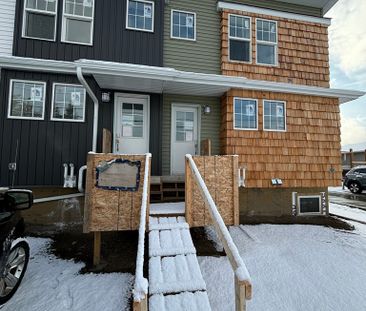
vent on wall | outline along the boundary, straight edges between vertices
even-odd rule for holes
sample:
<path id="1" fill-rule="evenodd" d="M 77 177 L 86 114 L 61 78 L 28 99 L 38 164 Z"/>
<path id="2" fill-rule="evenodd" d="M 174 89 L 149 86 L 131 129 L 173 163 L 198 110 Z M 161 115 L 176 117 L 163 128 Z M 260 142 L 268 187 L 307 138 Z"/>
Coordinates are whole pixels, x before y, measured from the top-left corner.
<path id="1" fill-rule="evenodd" d="M 298 214 L 301 215 L 317 215 L 322 214 L 321 203 L 321 197 L 320 195 L 316 195 L 306 196 L 307 195 L 301 196 L 301 195 L 297 197 Z"/>

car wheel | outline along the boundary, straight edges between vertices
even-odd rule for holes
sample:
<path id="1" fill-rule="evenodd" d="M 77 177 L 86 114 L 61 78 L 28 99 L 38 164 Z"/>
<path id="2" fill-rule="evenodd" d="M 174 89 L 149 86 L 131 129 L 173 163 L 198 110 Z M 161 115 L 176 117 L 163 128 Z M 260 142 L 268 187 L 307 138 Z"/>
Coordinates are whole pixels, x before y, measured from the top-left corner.
<path id="1" fill-rule="evenodd" d="M 351 192 L 357 194 L 357 193 L 361 193 L 362 191 L 362 189 L 359 183 L 355 182 L 350 182 L 352 183 L 349 183 L 348 187 Z"/>
<path id="2" fill-rule="evenodd" d="M 0 276 L 0 305 L 6 302 L 14 295 L 20 284 L 25 273 L 28 264 L 29 258 L 29 246 L 27 242 L 21 241 L 15 245 L 11 248 L 9 256 L 6 262 L 4 274 Z"/>

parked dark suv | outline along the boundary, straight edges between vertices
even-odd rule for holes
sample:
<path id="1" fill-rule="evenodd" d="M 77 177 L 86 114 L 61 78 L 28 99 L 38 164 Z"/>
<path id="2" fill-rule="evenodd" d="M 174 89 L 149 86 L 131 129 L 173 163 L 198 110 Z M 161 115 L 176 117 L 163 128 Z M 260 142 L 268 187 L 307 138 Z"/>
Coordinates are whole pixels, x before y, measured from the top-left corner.
<path id="1" fill-rule="evenodd" d="M 7 190 L 3 188 L 0 191 L 0 240 L 1 244 L 0 255 L 0 305 L 1 305 L 10 299 L 18 289 L 27 267 L 29 259 L 29 246 L 26 240 L 22 238 L 24 234 L 24 221 L 19 211 L 30 208 L 33 203 L 33 195 L 31 191 L 27 190 Z"/>
<path id="2" fill-rule="evenodd" d="M 364 190 L 366 189 L 366 166 L 358 166 L 353 168 L 345 175 L 344 184 L 352 193 L 360 193 Z"/>

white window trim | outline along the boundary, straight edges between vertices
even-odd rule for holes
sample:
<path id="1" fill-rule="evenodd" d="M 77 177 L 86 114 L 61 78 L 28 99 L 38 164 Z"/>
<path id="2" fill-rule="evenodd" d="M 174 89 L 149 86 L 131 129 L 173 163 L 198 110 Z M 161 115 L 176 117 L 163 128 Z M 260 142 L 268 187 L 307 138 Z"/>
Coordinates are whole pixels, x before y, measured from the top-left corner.
<path id="1" fill-rule="evenodd" d="M 249 16 L 240 15 L 236 14 L 229 14 L 228 19 L 228 61 L 230 62 L 237 63 L 252 64 L 253 60 L 252 59 L 252 49 L 253 51 L 252 44 L 252 36 L 253 38 L 252 29 L 252 18 Z M 230 16 L 234 16 L 246 18 L 249 18 L 250 26 L 250 37 L 249 39 L 230 36 Z M 249 42 L 249 57 L 250 61 L 231 60 L 230 55 L 230 39 L 241 41 L 245 41 Z"/>
<path id="2" fill-rule="evenodd" d="M 24 0 L 23 3 L 23 7 L 22 28 L 22 38 L 38 40 L 44 41 L 55 42 L 56 40 L 57 30 L 57 26 L 58 6 L 58 0 L 55 0 L 55 12 L 43 11 L 45 10 L 32 9 L 26 8 L 26 0 Z M 54 16 L 54 35 L 53 39 L 40 38 L 29 36 L 28 37 L 25 33 L 26 17 L 26 12 L 31 12 L 45 15 Z"/>
<path id="3" fill-rule="evenodd" d="M 322 215 L 322 205 L 321 207 L 322 200 L 321 195 L 301 195 L 297 196 L 297 211 L 298 215 L 302 215 L 300 216 L 307 215 Z M 318 198 L 319 200 L 319 212 L 308 212 L 302 213 L 300 210 L 300 199 L 302 198 Z"/>
<path id="4" fill-rule="evenodd" d="M 129 0 L 127 0 L 126 9 L 126 29 L 138 31 L 148 32 L 152 33 L 154 32 L 155 20 L 155 3 L 154 1 L 142 0 L 134 0 L 132 1 L 147 3 L 152 4 L 152 28 L 151 30 L 147 29 L 142 29 L 128 26 L 128 20 L 129 4 Z"/>
<path id="5" fill-rule="evenodd" d="M 31 120 L 44 120 L 45 113 L 45 109 L 46 91 L 47 83 L 43 81 L 24 80 L 16 79 L 11 79 L 10 82 L 9 92 L 8 105 L 8 111 L 7 118 L 10 119 Z M 31 117 L 11 116 L 12 94 L 13 96 L 13 83 L 15 82 L 27 83 L 34 84 L 42 84 L 44 87 L 43 101 L 42 112 L 42 117 Z"/>
<path id="6" fill-rule="evenodd" d="M 89 46 L 93 46 L 94 36 L 94 29 L 95 9 L 95 0 L 93 2 L 92 17 L 88 17 L 76 15 L 65 13 L 66 0 L 63 0 L 62 19 L 61 40 L 61 42 L 66 43 L 72 44 Z M 77 42 L 66 40 L 66 20 L 68 19 L 72 19 L 82 21 L 86 21 L 91 22 L 91 24 L 90 43 Z"/>
<path id="7" fill-rule="evenodd" d="M 81 123 L 85 122 L 86 107 L 87 103 L 86 92 L 85 88 L 81 85 L 79 84 L 70 84 L 66 83 L 54 82 L 52 88 L 52 97 L 51 104 L 50 119 L 51 121 L 62 122 L 72 122 Z M 85 102 L 84 101 L 83 119 L 81 120 L 63 119 L 55 118 L 53 117 L 53 113 L 55 98 L 55 90 L 56 86 L 73 86 L 80 87 L 83 89 Z"/>
<path id="8" fill-rule="evenodd" d="M 259 111 L 258 103 L 258 99 L 249 98 L 235 97 L 233 99 L 233 128 L 234 130 L 251 131 L 257 131 L 258 129 L 258 109 Z M 236 127 L 235 124 L 235 100 L 237 99 L 242 100 L 255 101 L 256 105 L 256 127 L 254 128 L 244 128 Z"/>
<path id="9" fill-rule="evenodd" d="M 197 22 L 196 13 L 194 12 L 185 11 L 181 10 L 173 9 L 171 11 L 171 21 L 170 38 L 173 39 L 191 41 L 196 41 L 196 36 Z M 194 16 L 194 39 L 177 37 L 173 35 L 173 14 L 174 12 L 190 14 Z"/>
<path id="10" fill-rule="evenodd" d="M 273 67 L 277 67 L 279 66 L 278 55 L 278 22 L 274 20 L 260 18 L 256 18 L 255 23 L 256 43 L 256 63 L 257 65 Z M 257 32 L 258 20 L 263 21 L 274 22 L 276 25 L 276 42 L 272 42 L 260 40 L 257 39 Z M 266 45 L 275 47 L 275 63 L 273 64 L 260 63 L 258 60 L 258 44 Z"/>
<path id="11" fill-rule="evenodd" d="M 287 116 L 286 101 L 276 100 L 263 100 L 263 131 L 276 132 L 287 132 Z M 265 126 L 264 120 L 265 116 L 264 111 L 264 107 L 266 102 L 270 102 L 283 103 L 284 105 L 284 122 L 285 128 L 284 130 L 274 129 L 266 129 Z"/>

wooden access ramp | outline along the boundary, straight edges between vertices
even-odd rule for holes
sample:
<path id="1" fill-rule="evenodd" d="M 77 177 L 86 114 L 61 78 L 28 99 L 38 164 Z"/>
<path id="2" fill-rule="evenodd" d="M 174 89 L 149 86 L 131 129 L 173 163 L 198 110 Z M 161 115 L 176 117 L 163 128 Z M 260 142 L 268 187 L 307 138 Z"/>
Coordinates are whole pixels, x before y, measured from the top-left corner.
<path id="1" fill-rule="evenodd" d="M 181 203 L 182 206 L 163 204 L 156 205 L 152 204 L 149 221 L 149 310 L 153 311 L 184 310 L 211 310 L 206 289 L 206 285 L 201 273 L 196 255 L 196 251 L 190 233 L 188 224 L 183 216 L 177 215 L 183 206 L 184 213 L 184 203 Z"/>

